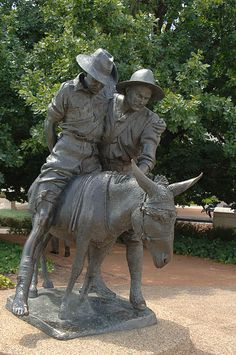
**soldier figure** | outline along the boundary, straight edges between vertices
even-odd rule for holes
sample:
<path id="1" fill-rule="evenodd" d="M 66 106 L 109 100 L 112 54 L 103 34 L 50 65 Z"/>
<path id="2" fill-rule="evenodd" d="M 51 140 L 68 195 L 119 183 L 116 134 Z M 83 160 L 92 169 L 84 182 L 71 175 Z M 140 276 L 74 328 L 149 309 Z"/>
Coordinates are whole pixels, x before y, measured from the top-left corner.
<path id="1" fill-rule="evenodd" d="M 45 245 L 47 241 L 47 234 L 51 226 L 55 209 L 59 196 L 73 176 L 86 173 L 101 171 L 101 166 L 96 143 L 100 141 L 103 130 L 103 115 L 108 101 L 106 95 L 97 95 L 105 85 L 109 87 L 115 86 L 117 79 L 116 67 L 113 62 L 113 58 L 106 50 L 99 49 L 90 56 L 86 55 L 77 55 L 76 60 L 84 71 L 73 80 L 63 83 L 48 109 L 48 116 L 45 125 L 48 146 L 51 153 L 42 167 L 40 174 L 31 187 L 29 193 L 29 200 L 30 208 L 33 214 L 33 227 L 24 247 L 18 274 L 16 292 L 13 304 L 13 313 L 20 315 L 28 314 L 27 298 L 37 251 L 36 249 L 41 247 L 43 241 Z M 57 124 L 61 129 L 61 134 L 58 142 L 55 131 Z"/>
<path id="2" fill-rule="evenodd" d="M 121 82 L 117 84 L 117 89 L 118 93 L 109 101 L 108 110 L 105 120 L 105 130 L 102 143 L 99 144 L 100 156 L 103 170 L 117 171 L 126 174 L 131 174 L 131 158 L 137 162 L 139 168 L 146 174 L 152 170 L 155 164 L 156 158 L 156 149 L 160 142 L 160 137 L 166 126 L 165 122 L 145 106 L 150 100 L 155 101 L 159 101 L 164 98 L 164 94 L 161 88 L 155 82 L 152 71 L 148 69 L 142 69 L 135 72 L 128 81 Z M 130 274 L 139 275 L 140 280 L 135 280 L 141 283 L 142 260 L 143 248 L 142 241 L 134 235 L 133 231 L 128 231 L 123 238 L 127 248 L 127 258 Z M 92 287 L 94 291 L 98 290 L 99 293 L 113 293 L 105 285 L 98 271 L 96 278 Z M 130 300 L 134 307 L 138 309 L 144 309 L 146 306 L 144 299 L 140 299 L 138 303 L 133 299 L 138 300 L 130 294 Z"/>

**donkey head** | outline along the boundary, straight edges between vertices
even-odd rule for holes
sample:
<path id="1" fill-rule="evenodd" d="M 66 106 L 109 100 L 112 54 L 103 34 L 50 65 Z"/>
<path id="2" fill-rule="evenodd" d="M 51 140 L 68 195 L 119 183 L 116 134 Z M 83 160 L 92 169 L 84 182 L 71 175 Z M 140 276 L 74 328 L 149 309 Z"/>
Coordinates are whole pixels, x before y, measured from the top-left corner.
<path id="1" fill-rule="evenodd" d="M 166 179 L 161 179 L 156 182 L 153 181 L 143 174 L 143 173 L 136 165 L 134 161 L 132 161 L 132 169 L 139 186 L 146 192 L 145 199 L 137 209 L 132 213 L 132 222 L 135 233 L 140 236 L 151 253 L 155 266 L 159 268 L 163 267 L 171 260 L 173 253 L 174 230 L 174 226 L 176 218 L 176 211 L 174 201 L 174 197 L 182 193 L 192 186 L 201 178 L 202 174 L 195 178 L 181 182 L 172 184 L 169 185 Z"/>

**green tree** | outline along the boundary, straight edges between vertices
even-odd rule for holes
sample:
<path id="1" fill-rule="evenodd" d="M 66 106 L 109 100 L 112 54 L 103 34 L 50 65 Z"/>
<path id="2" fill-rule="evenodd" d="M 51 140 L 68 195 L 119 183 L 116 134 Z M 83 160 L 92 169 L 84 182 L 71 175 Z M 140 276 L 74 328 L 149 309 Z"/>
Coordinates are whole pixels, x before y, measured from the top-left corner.
<path id="1" fill-rule="evenodd" d="M 33 44 L 42 37 L 42 28 L 40 25 L 40 16 L 38 16 L 38 9 L 37 2 L 29 1 L 6 1 L 0 3 L 0 22 L 1 28 L 0 41 L 0 59 L 2 64 L 0 74 L 0 177 L 0 188 L 6 190 L 7 197 L 11 200 L 25 200 L 26 196 L 25 192 L 28 188 L 33 175 L 37 175 L 32 169 L 35 160 L 29 164 L 29 159 L 36 158 L 31 156 L 31 152 L 22 149 L 22 143 L 31 137 L 30 131 L 31 127 L 37 123 L 39 119 L 34 116 L 30 107 L 20 95 L 17 88 L 17 84 L 24 72 L 24 65 L 27 54 L 33 47 Z"/>
<path id="2" fill-rule="evenodd" d="M 10 88 L 21 104 L 22 110 L 26 110 L 21 121 L 25 128 L 19 140 L 14 139 L 16 119 L 9 124 L 9 138 L 15 143 L 14 154 L 20 151 L 21 161 L 21 171 L 17 170 L 20 183 L 16 188 L 12 175 L 12 168 L 7 167 L 4 173 L 6 182 L 5 189 L 10 187 L 23 197 L 29 183 L 36 175 L 47 152 L 43 138 L 42 126 L 48 104 L 61 83 L 77 75 L 79 69 L 75 60 L 77 53 L 89 53 L 99 47 L 107 48 L 115 57 L 119 72 L 120 80 L 128 79 L 134 70 L 144 67 L 151 68 L 167 95 L 163 101 L 152 108 L 166 120 L 167 128 L 157 152 L 157 172 L 166 174 L 172 181 L 186 179 L 202 171 L 205 175 L 198 185 L 179 200 L 182 204 L 193 200 L 200 203 L 203 198 L 213 195 L 228 202 L 236 200 L 235 184 L 236 170 L 236 161 L 235 68 L 236 37 L 234 28 L 236 9 L 234 1 L 212 0 L 196 0 L 184 1 L 172 0 L 160 1 L 102 0 L 79 0 L 75 2 L 68 0 L 40 1 L 18 1 L 4 9 L 4 16 L 10 18 L 7 23 L 16 23 L 16 27 L 4 24 L 5 32 L 11 46 L 16 40 L 19 50 L 15 74 L 10 76 Z M 7 46 L 6 55 L 11 57 L 12 49 Z M 30 168 L 32 160 L 35 166 L 31 173 Z M 32 12 L 28 11 L 30 5 Z"/>

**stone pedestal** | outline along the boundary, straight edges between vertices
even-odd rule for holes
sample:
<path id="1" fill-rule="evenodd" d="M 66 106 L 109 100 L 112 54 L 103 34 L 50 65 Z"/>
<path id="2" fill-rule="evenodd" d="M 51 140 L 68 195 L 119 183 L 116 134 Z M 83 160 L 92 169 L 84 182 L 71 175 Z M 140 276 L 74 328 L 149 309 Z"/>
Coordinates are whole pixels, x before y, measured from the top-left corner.
<path id="1" fill-rule="evenodd" d="M 155 314 L 148 308 L 143 311 L 135 310 L 128 301 L 118 297 L 109 299 L 93 296 L 88 296 L 89 304 L 88 311 L 79 305 L 79 290 L 75 290 L 71 296 L 69 306 L 70 311 L 68 320 L 62 320 L 58 318 L 59 309 L 65 288 L 60 288 L 56 289 L 40 289 L 38 298 L 29 299 L 29 305 L 30 315 L 20 318 L 41 330 L 50 336 L 62 340 L 72 339 L 85 336 L 125 330 L 129 330 L 146 327 L 156 324 L 157 320 Z M 7 301 L 6 308 L 11 311 L 13 296 L 10 296 Z"/>
<path id="2" fill-rule="evenodd" d="M 236 214 L 233 209 L 222 207 L 216 207 L 214 211 L 213 218 L 213 226 L 216 227 L 220 227 L 231 228 L 235 230 L 236 232 Z"/>

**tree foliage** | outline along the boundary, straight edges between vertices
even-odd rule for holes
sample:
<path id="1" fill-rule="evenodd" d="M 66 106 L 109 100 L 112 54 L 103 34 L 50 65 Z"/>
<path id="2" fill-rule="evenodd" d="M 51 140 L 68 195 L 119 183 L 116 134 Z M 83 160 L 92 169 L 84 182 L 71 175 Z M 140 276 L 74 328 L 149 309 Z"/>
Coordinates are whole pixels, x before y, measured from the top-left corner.
<path id="1" fill-rule="evenodd" d="M 236 89 L 235 60 L 236 44 L 235 23 L 236 7 L 233 0 L 192 0 L 188 1 L 168 0 L 141 0 L 137 1 L 129 0 L 78 0 L 74 2 L 70 0 L 41 0 L 7 1 L 0 1 L 1 39 L 1 58 L 4 65 L 1 70 L 0 79 L 1 90 L 0 121 L 1 129 L 0 138 L 2 151 L 0 149 L 0 169 L 6 182 L 2 186 L 11 194 L 10 198 L 24 199 L 26 190 L 37 174 L 47 153 L 42 132 L 42 123 L 45 117 L 48 103 L 62 82 L 76 76 L 79 69 L 74 57 L 79 53 L 90 53 L 99 47 L 107 48 L 114 56 L 117 64 L 120 80 L 127 80 L 134 70 L 144 67 L 152 69 L 166 95 L 165 100 L 151 108 L 166 120 L 167 128 L 157 152 L 157 172 L 166 174 L 171 181 L 186 179 L 203 171 L 204 176 L 201 182 L 178 201 L 182 203 L 193 201 L 200 203 L 203 198 L 214 195 L 228 202 L 236 200 L 235 184 L 236 170 L 236 118 L 235 111 Z"/>

